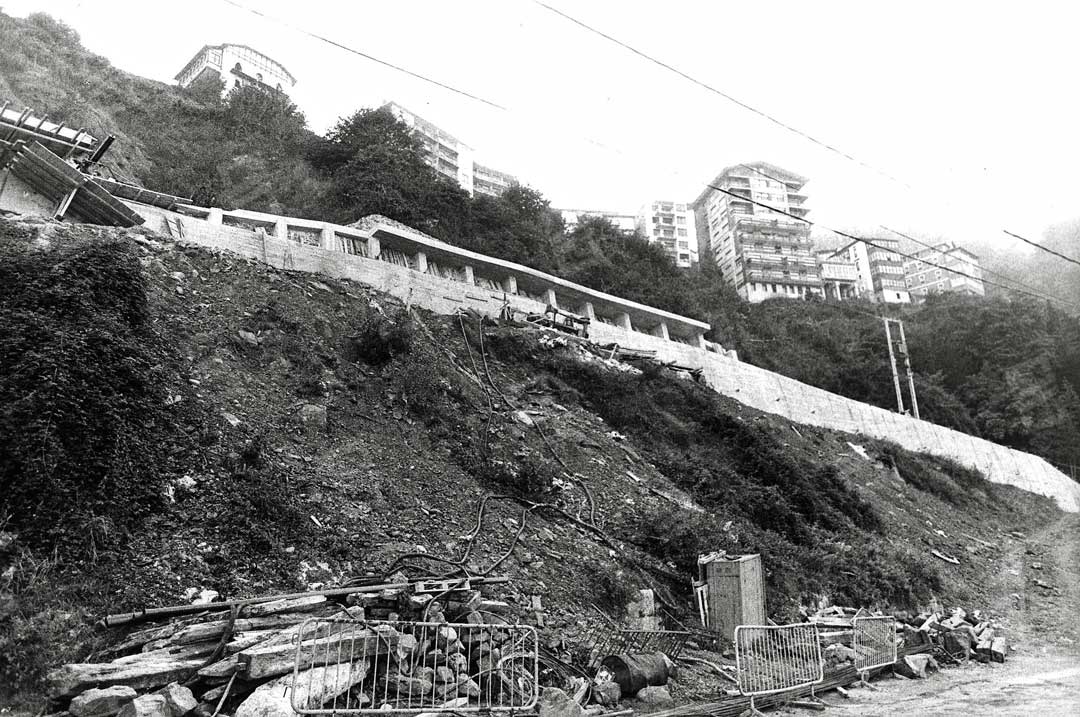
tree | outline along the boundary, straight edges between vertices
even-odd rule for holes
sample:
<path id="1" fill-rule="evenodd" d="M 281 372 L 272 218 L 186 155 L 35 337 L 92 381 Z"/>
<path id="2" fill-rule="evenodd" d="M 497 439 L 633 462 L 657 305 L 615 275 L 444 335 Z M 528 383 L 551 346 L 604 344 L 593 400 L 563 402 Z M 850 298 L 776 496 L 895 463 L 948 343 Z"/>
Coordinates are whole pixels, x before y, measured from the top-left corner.
<path id="1" fill-rule="evenodd" d="M 328 181 L 328 190 L 323 203 L 324 219 L 346 224 L 369 214 L 381 214 L 448 241 L 459 238 L 461 229 L 466 226 L 469 208 L 469 197 L 465 191 L 443 179 L 423 161 L 423 146 L 408 126 L 397 120 L 388 109 L 361 109 L 337 124 L 322 141 L 312 142 L 307 149 L 307 159 Z"/>
<path id="2" fill-rule="evenodd" d="M 462 246 L 472 250 L 548 272 L 557 271 L 557 245 L 563 231 L 563 223 L 560 215 L 550 207 L 550 203 L 536 190 L 515 184 L 498 197 L 479 195 L 472 202 L 471 220 L 461 242 Z"/>

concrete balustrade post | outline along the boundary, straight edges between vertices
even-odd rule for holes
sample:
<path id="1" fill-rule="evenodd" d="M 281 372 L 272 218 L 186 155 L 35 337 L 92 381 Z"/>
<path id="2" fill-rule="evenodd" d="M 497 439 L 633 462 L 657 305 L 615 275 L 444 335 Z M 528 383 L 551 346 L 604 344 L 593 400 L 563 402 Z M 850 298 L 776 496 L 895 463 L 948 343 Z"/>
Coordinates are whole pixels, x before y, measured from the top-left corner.
<path id="1" fill-rule="evenodd" d="M 376 236 L 372 236 L 367 239 L 367 245 L 369 258 L 378 259 L 381 253 L 381 242 Z"/>
<path id="2" fill-rule="evenodd" d="M 513 295 L 518 295 L 517 277 L 513 275 L 508 275 L 503 282 L 503 288 L 506 293 Z"/>
<path id="3" fill-rule="evenodd" d="M 223 224 L 223 210 L 220 208 L 209 208 L 209 213 L 207 219 L 208 223 L 219 225 Z"/>
<path id="4" fill-rule="evenodd" d="M 670 340 L 670 337 L 668 327 L 665 321 L 662 321 L 650 330 L 650 334 L 654 336 L 660 337 L 666 340 Z"/>
<path id="5" fill-rule="evenodd" d="M 587 318 L 591 321 L 596 321 L 596 316 L 594 306 L 591 302 L 586 302 L 579 308 L 579 313 Z"/>
<path id="6" fill-rule="evenodd" d="M 283 216 L 275 222 L 274 234 L 275 238 L 283 240 L 288 240 L 289 238 L 287 221 Z"/>
<path id="7" fill-rule="evenodd" d="M 546 304 L 553 307 L 558 308 L 558 306 L 556 294 L 553 288 L 547 288 L 544 293 L 544 300 Z"/>
<path id="8" fill-rule="evenodd" d="M 633 329 L 630 317 L 628 313 L 622 312 L 615 315 L 615 324 L 626 331 L 632 331 Z"/>
<path id="9" fill-rule="evenodd" d="M 416 266 L 416 270 L 422 273 L 426 273 L 428 268 L 427 255 L 423 252 L 417 251 L 414 258 Z"/>
<path id="10" fill-rule="evenodd" d="M 464 282 L 470 285 L 475 285 L 475 277 L 473 267 L 470 265 L 463 265 L 464 275 Z"/>
<path id="11" fill-rule="evenodd" d="M 340 247 L 336 245 L 336 239 L 334 229 L 329 225 L 324 225 L 320 231 L 320 245 L 324 250 L 341 251 Z"/>

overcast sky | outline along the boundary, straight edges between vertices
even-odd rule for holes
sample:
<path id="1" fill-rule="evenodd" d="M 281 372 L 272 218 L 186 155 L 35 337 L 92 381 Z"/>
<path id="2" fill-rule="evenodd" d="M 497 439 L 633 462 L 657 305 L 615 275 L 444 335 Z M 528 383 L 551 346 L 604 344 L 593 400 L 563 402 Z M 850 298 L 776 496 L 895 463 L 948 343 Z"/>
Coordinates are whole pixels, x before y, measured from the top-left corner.
<path id="1" fill-rule="evenodd" d="M 1051 223 L 1080 216 L 1080 122 L 1076 87 L 1078 10 L 1062 2 L 787 2 L 548 0 L 550 4 L 897 178 L 894 182 L 823 149 L 525 0 L 366 2 L 237 0 L 283 21 L 267 20 L 221 0 L 189 0 L 183 4 L 119 0 L 0 0 L 8 15 L 44 10 L 76 29 L 86 46 L 124 70 L 168 82 L 202 45 L 232 42 L 250 45 L 282 62 L 299 81 L 291 94 L 319 133 L 345 114 L 392 98 L 474 147 L 477 160 L 515 175 L 547 196 L 555 206 L 635 211 L 646 199 L 692 200 L 723 166 L 761 159 L 807 176 L 812 219 L 835 227 L 867 229 L 880 225 L 959 240 L 998 237 L 1003 226 L 1036 237 Z M 300 27 L 505 106 L 501 111 L 407 76 L 300 33 Z"/>

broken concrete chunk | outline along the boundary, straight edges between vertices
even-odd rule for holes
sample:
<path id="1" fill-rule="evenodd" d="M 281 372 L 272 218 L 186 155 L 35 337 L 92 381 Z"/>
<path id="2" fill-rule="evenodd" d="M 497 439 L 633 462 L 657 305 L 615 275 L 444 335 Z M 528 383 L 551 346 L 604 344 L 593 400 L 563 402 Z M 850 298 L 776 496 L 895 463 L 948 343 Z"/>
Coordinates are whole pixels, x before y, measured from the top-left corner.
<path id="1" fill-rule="evenodd" d="M 120 717 L 171 717 L 165 696 L 151 694 L 138 697 L 125 705 L 119 713 Z"/>
<path id="2" fill-rule="evenodd" d="M 657 706 L 664 706 L 672 704 L 673 700 L 667 688 L 662 686 L 649 686 L 640 690 L 636 695 L 636 699 L 645 704 Z"/>
<path id="3" fill-rule="evenodd" d="M 917 654 L 903 657 L 894 664 L 894 670 L 903 676 L 912 679 L 925 679 L 929 671 L 935 671 L 939 668 L 937 663 L 931 656 L 924 654 Z"/>
<path id="4" fill-rule="evenodd" d="M 154 694 L 164 697 L 169 711 L 173 717 L 184 717 L 193 711 L 199 705 L 190 689 L 175 682 L 173 682 L 158 690 Z"/>
<path id="5" fill-rule="evenodd" d="M 76 717 L 105 717 L 118 713 L 123 706 L 137 697 L 137 692 L 131 687 L 119 685 L 102 689 L 91 688 L 76 697 L 71 701 L 68 711 Z"/>
<path id="6" fill-rule="evenodd" d="M 538 704 L 539 717 L 583 717 L 585 713 L 581 706 L 562 690 L 550 687 L 544 687 L 541 691 Z"/>

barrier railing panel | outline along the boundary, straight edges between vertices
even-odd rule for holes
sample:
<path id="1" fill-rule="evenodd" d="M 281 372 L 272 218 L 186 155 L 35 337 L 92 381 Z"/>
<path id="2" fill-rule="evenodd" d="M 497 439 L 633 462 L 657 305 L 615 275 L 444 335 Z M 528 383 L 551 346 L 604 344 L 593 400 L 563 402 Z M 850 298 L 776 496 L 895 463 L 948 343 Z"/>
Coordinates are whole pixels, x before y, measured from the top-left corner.
<path id="1" fill-rule="evenodd" d="M 863 673 L 869 670 L 893 664 L 897 661 L 896 621 L 894 616 L 869 616 L 853 618 L 853 647 L 855 651 L 855 667 L 858 672 Z"/>
<path id="2" fill-rule="evenodd" d="M 534 627 L 522 625 L 367 621 L 332 619 L 316 619 L 305 621 L 298 634 L 318 636 L 296 643 L 291 696 L 292 707 L 298 714 L 471 713 L 519 713 L 534 708 L 538 695 L 538 641 Z"/>
<path id="3" fill-rule="evenodd" d="M 820 683 L 824 679 L 822 653 L 817 628 L 812 624 L 794 624 L 779 626 L 737 626 L 735 630 L 736 662 L 739 689 L 744 695 L 753 696 L 775 693 Z"/>

